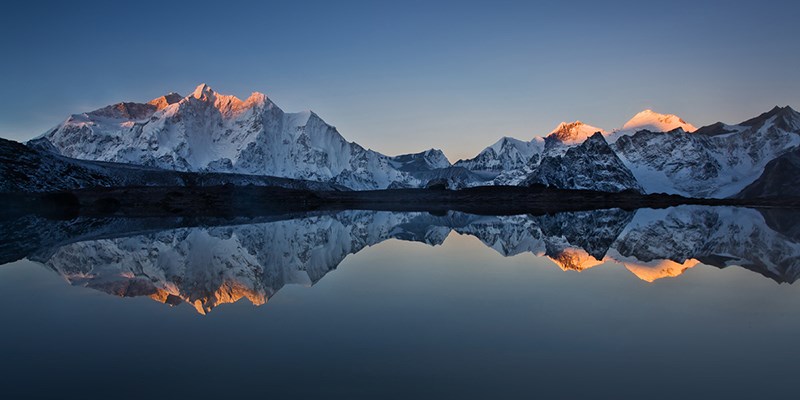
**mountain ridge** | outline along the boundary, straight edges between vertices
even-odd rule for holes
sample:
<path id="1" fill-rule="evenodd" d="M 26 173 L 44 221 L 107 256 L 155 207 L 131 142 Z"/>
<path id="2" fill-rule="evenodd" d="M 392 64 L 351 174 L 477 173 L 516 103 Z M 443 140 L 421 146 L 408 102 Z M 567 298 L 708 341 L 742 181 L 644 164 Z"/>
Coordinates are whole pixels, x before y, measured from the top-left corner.
<path id="1" fill-rule="evenodd" d="M 587 180 L 588 190 L 622 188 L 695 197 L 732 197 L 758 178 L 769 162 L 800 144 L 800 114 L 789 107 L 778 107 L 735 125 L 720 123 L 698 128 L 674 114 L 661 114 L 649 109 L 636 114 L 618 129 L 608 131 L 578 121 L 561 123 L 545 137 L 534 136 L 529 142 L 505 136 L 472 158 L 450 162 L 441 150 L 431 149 L 416 153 L 388 156 L 348 141 L 332 126 L 311 110 L 287 114 L 264 94 L 255 91 L 246 99 L 218 93 L 206 84 L 200 84 L 185 98 L 173 92 L 144 103 L 122 102 L 85 113 L 72 115 L 59 125 L 27 143 L 30 147 L 75 159 L 116 162 L 179 171 L 273 176 L 306 181 L 327 182 L 357 190 L 371 190 L 391 188 L 414 188 L 441 185 L 451 189 L 491 185 L 522 185 L 539 182 L 531 176 L 542 176 L 542 169 L 558 164 L 561 171 L 588 171 L 586 166 L 560 165 L 572 161 L 594 159 L 596 168 L 613 165 L 619 182 Z M 591 154 L 576 156 L 578 152 L 593 151 L 582 145 L 598 132 L 612 149 L 599 158 Z M 626 178 L 631 174 L 639 184 L 633 186 Z M 573 177 L 554 180 L 564 185 Z"/>

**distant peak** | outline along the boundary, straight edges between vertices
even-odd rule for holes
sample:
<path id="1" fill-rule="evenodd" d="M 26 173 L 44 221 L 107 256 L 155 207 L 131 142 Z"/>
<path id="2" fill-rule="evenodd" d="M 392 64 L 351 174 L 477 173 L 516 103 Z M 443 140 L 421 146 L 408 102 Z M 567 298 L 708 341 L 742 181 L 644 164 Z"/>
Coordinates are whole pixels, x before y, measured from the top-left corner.
<path id="1" fill-rule="evenodd" d="M 646 109 L 634 115 L 629 121 L 627 121 L 620 130 L 627 131 L 631 131 L 648 130 L 654 132 L 667 132 L 675 129 L 680 128 L 687 132 L 692 132 L 696 130 L 694 126 L 676 115 L 672 114 L 663 114 L 656 112 L 651 109 Z"/>
<path id="2" fill-rule="evenodd" d="M 159 97 L 148 102 L 148 104 L 155 106 L 158 111 L 172 104 L 178 103 L 182 98 L 182 96 L 175 92 L 171 92 L 166 95 Z"/>
<path id="3" fill-rule="evenodd" d="M 775 118 L 774 122 L 780 129 L 789 130 L 798 129 L 794 127 L 800 125 L 800 115 L 788 105 L 784 107 L 775 106 L 770 111 L 763 113 L 756 117 L 740 123 L 739 125 L 748 126 L 754 126 L 762 124 L 774 117 Z"/>
<path id="4" fill-rule="evenodd" d="M 253 102 L 262 102 L 266 101 L 267 97 L 265 94 L 255 91 L 251 93 L 251 94 L 247 99 L 246 101 Z"/>
<path id="5" fill-rule="evenodd" d="M 196 87 L 192 95 L 195 98 L 201 100 L 207 100 L 213 98 L 216 93 L 207 84 L 203 83 Z"/>
<path id="6" fill-rule="evenodd" d="M 559 123 L 553 132 L 555 132 L 563 130 L 567 130 L 573 128 L 580 127 L 585 125 L 582 121 L 578 120 L 577 121 L 569 122 L 564 121 L 564 122 Z"/>
<path id="7" fill-rule="evenodd" d="M 547 136 L 553 138 L 565 143 L 581 143 L 589 137 L 598 132 L 602 135 L 606 133 L 604 130 L 584 123 L 581 121 L 576 121 L 572 122 L 562 122 Z"/>

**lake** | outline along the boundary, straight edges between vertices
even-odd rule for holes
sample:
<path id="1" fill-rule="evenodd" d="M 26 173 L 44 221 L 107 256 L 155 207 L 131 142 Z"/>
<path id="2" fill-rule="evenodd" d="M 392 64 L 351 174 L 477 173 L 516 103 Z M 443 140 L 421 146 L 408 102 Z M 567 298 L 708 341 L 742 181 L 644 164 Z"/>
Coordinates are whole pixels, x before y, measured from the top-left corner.
<path id="1" fill-rule="evenodd" d="M 484 216 L 452 212 L 437 214 L 363 211 L 319 212 L 254 218 L 50 219 L 33 216 L 0 222 L 0 319 L 0 390 L 10 398 L 176 398 L 234 396 L 250 397 L 405 398 L 767 398 L 794 393 L 794 342 L 800 335 L 800 288 L 792 283 L 800 276 L 800 211 L 722 207 L 682 206 L 664 209 L 606 210 L 539 215 Z"/>

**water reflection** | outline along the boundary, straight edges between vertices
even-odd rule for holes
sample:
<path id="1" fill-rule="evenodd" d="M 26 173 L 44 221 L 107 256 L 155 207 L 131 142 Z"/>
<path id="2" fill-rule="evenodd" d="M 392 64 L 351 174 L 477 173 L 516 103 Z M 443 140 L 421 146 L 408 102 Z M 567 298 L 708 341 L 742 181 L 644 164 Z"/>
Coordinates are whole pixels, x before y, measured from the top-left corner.
<path id="1" fill-rule="evenodd" d="M 420 242 L 435 246 L 443 243 L 451 232 L 473 236 L 505 257 L 528 252 L 551 259 L 560 269 L 580 271 L 608 262 L 620 263 L 639 278 L 648 282 L 676 276 L 701 263 L 722 268 L 735 265 L 746 268 L 781 283 L 794 283 L 800 271 L 800 230 L 795 228 L 796 212 L 725 207 L 682 206 L 667 209 L 627 211 L 619 209 L 564 213 L 553 215 L 480 216 L 456 212 L 444 214 L 356 211 L 282 216 L 256 220 L 127 219 L 83 219 L 55 221 L 32 216 L 0 224 L 0 235 L 6 239 L 0 246 L 0 264 L 26 257 L 52 269 L 72 285 L 88 287 L 118 296 L 146 296 L 166 304 L 190 303 L 199 313 L 207 313 L 218 305 L 246 299 L 254 304 L 263 304 L 286 284 L 313 285 L 341 263 L 346 256 L 389 239 Z"/>

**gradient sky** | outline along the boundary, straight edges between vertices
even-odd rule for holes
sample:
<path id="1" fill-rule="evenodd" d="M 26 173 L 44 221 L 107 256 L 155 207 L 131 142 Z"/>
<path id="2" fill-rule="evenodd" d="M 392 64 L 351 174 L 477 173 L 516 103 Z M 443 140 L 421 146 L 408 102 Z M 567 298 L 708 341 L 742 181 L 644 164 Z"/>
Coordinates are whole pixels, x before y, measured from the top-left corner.
<path id="1" fill-rule="evenodd" d="M 781 104 L 800 107 L 800 5 L 795 1 L 696 1 L 583 2 L 476 2 L 460 1 L 344 2 L 194 2 L 181 4 L 163 2 L 31 2 L 5 5 L 0 18 L 0 137 L 26 141 L 71 115 L 121 101 L 145 101 L 174 90 L 186 96 L 201 81 L 222 93 L 246 97 L 254 90 L 265 93 L 287 112 L 312 109 L 350 140 L 390 155 L 436 147 L 443 149 L 451 160 L 472 156 L 504 135 L 525 139 L 549 133 L 560 121 L 580 120 L 605 129 L 617 128 L 642 108 L 677 114 L 698 127 L 721 120 L 734 124 Z"/>

